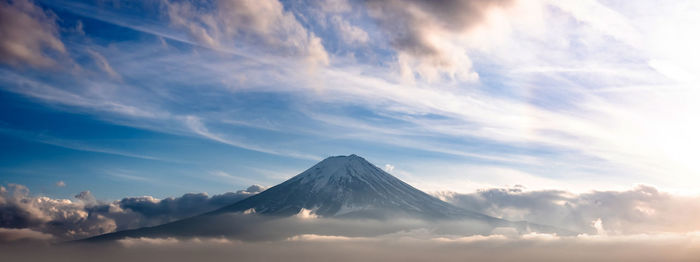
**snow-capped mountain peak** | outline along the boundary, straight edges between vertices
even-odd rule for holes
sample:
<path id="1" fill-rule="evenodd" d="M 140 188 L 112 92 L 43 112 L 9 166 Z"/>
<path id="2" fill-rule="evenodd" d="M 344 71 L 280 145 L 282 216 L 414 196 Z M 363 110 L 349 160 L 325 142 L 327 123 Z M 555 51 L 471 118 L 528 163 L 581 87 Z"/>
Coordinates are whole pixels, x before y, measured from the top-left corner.
<path id="1" fill-rule="evenodd" d="M 397 215 L 407 215 L 425 217 L 450 217 L 472 215 L 473 212 L 462 210 L 425 193 L 407 184 L 372 164 L 363 158 L 354 154 L 347 156 L 339 156 L 329 157 L 296 176 L 259 194 L 214 212 L 239 212 L 253 208 L 260 214 L 293 215 L 303 209 L 314 210 L 315 214 L 326 217 L 338 216 L 349 217 L 384 217 L 388 214 Z M 475 212 L 475 216 L 484 216 Z"/>

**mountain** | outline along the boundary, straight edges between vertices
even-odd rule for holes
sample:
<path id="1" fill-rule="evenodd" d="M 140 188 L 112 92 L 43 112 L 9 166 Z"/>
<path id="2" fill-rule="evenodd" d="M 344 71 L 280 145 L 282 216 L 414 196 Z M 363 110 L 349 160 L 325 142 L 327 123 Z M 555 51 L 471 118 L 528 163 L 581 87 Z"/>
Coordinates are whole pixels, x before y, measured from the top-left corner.
<path id="1" fill-rule="evenodd" d="M 208 213 L 158 226 L 112 233 L 91 238 L 87 241 L 113 240 L 129 237 L 160 237 L 183 236 L 191 237 L 210 236 L 230 236 L 248 239 L 266 239 L 290 237 L 299 234 L 364 235 L 384 234 L 411 229 L 402 227 L 422 227 L 436 225 L 450 225 L 449 233 L 455 230 L 472 234 L 488 234 L 499 228 L 510 228 L 522 233 L 533 231 L 545 233 L 572 234 L 568 231 L 523 221 L 513 222 L 456 207 L 427 194 L 413 187 L 375 166 L 360 156 L 351 155 L 330 157 L 284 182 L 243 200 Z M 291 219 L 301 214 L 327 218 L 334 222 L 314 224 L 304 223 Z M 398 223 L 407 219 L 424 221 L 419 224 L 414 223 L 410 225 Z M 457 228 L 453 227 L 456 222 L 462 223 Z M 361 222 L 369 219 L 376 222 Z"/>
<path id="2" fill-rule="evenodd" d="M 349 156 L 340 156 L 330 157 L 322 161 L 298 175 L 278 185 L 258 194 L 213 212 L 212 214 L 231 212 L 253 211 L 258 214 L 287 216 L 297 214 L 303 209 L 311 210 L 316 216 L 331 217 L 385 218 L 395 216 L 407 216 L 425 218 L 456 218 L 469 217 L 483 219 L 491 219 L 491 217 L 458 208 L 425 193 L 409 185 L 372 164 L 363 158 L 354 154 Z"/>

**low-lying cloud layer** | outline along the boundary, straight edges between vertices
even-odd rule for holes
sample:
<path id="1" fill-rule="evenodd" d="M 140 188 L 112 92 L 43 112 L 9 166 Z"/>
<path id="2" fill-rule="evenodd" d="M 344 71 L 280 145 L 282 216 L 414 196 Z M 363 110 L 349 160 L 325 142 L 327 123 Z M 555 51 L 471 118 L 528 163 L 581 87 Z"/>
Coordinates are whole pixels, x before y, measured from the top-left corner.
<path id="1" fill-rule="evenodd" d="M 479 225 L 468 221 L 430 221 L 399 219 L 389 221 L 373 220 L 344 220 L 311 216 L 273 217 L 250 214 L 228 214 L 209 216 L 157 230 L 143 231 L 145 236 L 134 236 L 108 242 L 75 243 L 66 245 L 47 245 L 49 243 L 114 229 L 165 222 L 198 213 L 258 192 L 265 188 L 253 186 L 246 190 L 209 197 L 205 194 L 187 194 L 180 197 L 156 200 L 151 197 L 131 197 L 109 203 L 100 203 L 87 190 L 77 195 L 77 200 L 64 200 L 30 196 L 27 188 L 19 184 L 0 187 L 0 243 L 0 259 L 10 261 L 90 261 L 99 256 L 102 261 L 219 261 L 223 258 L 239 260 L 283 261 L 428 261 L 598 261 L 695 261 L 700 254 L 700 235 L 694 222 L 698 199 L 660 192 L 652 187 L 642 186 L 626 191 L 606 191 L 575 194 L 563 191 L 526 191 L 521 188 L 489 189 L 468 194 L 440 193 L 439 197 L 461 206 L 510 219 L 526 219 L 594 231 L 573 236 L 562 236 L 533 232 L 520 234 L 507 227 L 477 233 Z"/>
<path id="2" fill-rule="evenodd" d="M 624 191 L 596 191 L 579 194 L 558 190 L 549 190 L 527 191 L 520 187 L 487 189 L 468 194 L 462 194 L 450 192 L 436 193 L 437 197 L 458 206 L 493 216 L 510 220 L 525 220 L 559 227 L 590 234 L 641 234 L 655 232 L 686 232 L 700 229 L 700 199 L 696 197 L 682 196 L 661 192 L 654 187 L 640 185 L 633 189 Z"/>
<path id="3" fill-rule="evenodd" d="M 166 238 L 148 238 L 126 239 L 114 244 L 77 245 L 39 248 L 35 246 L 0 246 L 0 256 L 8 261 L 93 261 L 97 256 L 103 261 L 219 261 L 223 259 L 238 261 L 442 261 L 696 261 L 700 253 L 698 234 L 686 234 L 622 237 L 591 237 L 587 236 L 564 238 L 542 235 L 531 235 L 520 237 L 506 237 L 501 235 L 462 237 L 438 237 L 420 232 L 405 232 L 369 238 L 363 237 L 346 237 L 323 235 L 301 235 L 278 241 L 250 242 L 219 238 L 192 238 L 188 239 Z"/>
<path id="4" fill-rule="evenodd" d="M 27 239 L 45 239 L 52 238 L 59 240 L 77 239 L 110 232 L 156 225 L 161 224 L 207 212 L 238 201 L 266 189 L 260 186 L 252 186 L 245 190 L 210 196 L 205 193 L 190 193 L 177 197 L 158 199 L 149 196 L 137 197 L 129 197 L 113 202 L 104 202 L 96 200 L 89 191 L 82 192 L 75 196 L 75 200 L 63 199 L 55 199 L 43 196 L 31 196 L 27 187 L 21 185 L 11 184 L 6 187 L 0 185 L 0 229 L 4 230 L 0 235 L 0 242 Z"/>
<path id="5" fill-rule="evenodd" d="M 512 221 L 525 221 L 552 226 L 588 235 L 611 236 L 623 236 L 637 234 L 679 234 L 696 231 L 699 227 L 700 205 L 697 197 L 681 196 L 663 192 L 649 186 L 639 186 L 633 189 L 624 191 L 596 191 L 579 194 L 557 190 L 527 191 L 520 187 L 487 189 L 467 194 L 448 192 L 437 193 L 436 196 L 457 206 Z M 205 193 L 192 193 L 160 200 L 149 196 L 124 198 L 113 202 L 98 201 L 87 191 L 82 192 L 73 200 L 30 195 L 29 189 L 21 185 L 11 184 L 0 188 L 0 242 L 26 241 L 30 239 L 53 242 L 88 237 L 111 232 L 158 225 L 208 212 L 235 202 L 264 190 L 262 186 L 252 186 L 245 190 L 210 196 Z M 226 225 L 226 230 L 213 228 L 211 238 L 228 230 L 241 239 L 266 239 L 279 240 L 299 234 L 310 233 L 347 236 L 373 236 L 406 230 L 416 230 L 425 229 L 434 234 L 453 235 L 493 234 L 508 235 L 518 234 L 514 229 L 490 229 L 465 221 L 435 223 L 423 221 L 393 221 L 391 225 L 384 225 L 381 221 L 363 222 L 357 225 L 344 221 L 319 219 L 314 216 L 299 216 L 284 220 L 269 220 L 256 216 L 243 216 L 216 218 L 206 224 Z M 181 236 L 194 237 L 189 232 Z M 233 220 L 238 226 L 229 225 Z"/>

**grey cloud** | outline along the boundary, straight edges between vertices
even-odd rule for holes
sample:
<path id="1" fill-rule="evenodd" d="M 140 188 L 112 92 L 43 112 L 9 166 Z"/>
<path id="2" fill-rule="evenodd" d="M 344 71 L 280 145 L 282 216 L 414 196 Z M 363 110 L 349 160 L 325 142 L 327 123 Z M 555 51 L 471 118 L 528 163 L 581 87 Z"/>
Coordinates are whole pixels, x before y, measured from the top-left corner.
<path id="1" fill-rule="evenodd" d="M 204 193 L 188 193 L 176 198 L 172 197 L 160 200 L 150 197 L 131 197 L 109 204 L 114 207 L 118 207 L 121 211 L 115 212 L 113 207 L 112 213 L 117 220 L 118 230 L 150 226 L 161 224 L 203 213 L 213 210 L 226 205 L 234 203 L 261 191 L 249 190 L 242 190 L 235 193 L 230 192 L 210 197 Z M 107 207 L 103 205 L 93 208 L 97 212 L 104 212 Z"/>
<path id="2" fill-rule="evenodd" d="M 59 238 L 76 238 L 83 237 L 95 234 L 111 232 L 116 229 L 115 222 L 104 216 L 97 214 L 92 214 L 85 210 L 86 206 L 83 201 L 73 201 L 62 199 L 54 199 L 46 197 L 33 197 L 29 195 L 29 190 L 25 187 L 21 185 L 10 184 L 6 187 L 0 186 L 0 227 L 17 229 L 26 228 L 39 232 L 50 234 Z"/>
<path id="3" fill-rule="evenodd" d="M 26 229 L 54 236 L 58 239 L 74 239 L 121 230 L 152 226 L 204 213 L 235 202 L 264 190 L 265 187 L 254 185 L 245 190 L 210 196 L 204 193 L 192 193 L 160 200 L 152 197 L 130 197 L 109 203 L 96 200 L 89 191 L 83 191 L 75 196 L 75 200 L 61 199 L 56 199 L 40 196 L 30 196 L 29 189 L 21 185 L 10 184 L 6 186 L 0 186 L 0 228 L 11 229 Z"/>
<path id="4" fill-rule="evenodd" d="M 315 64 L 328 64 L 328 55 L 319 37 L 309 31 L 298 21 L 293 13 L 286 11 L 282 3 L 277 0 L 214 0 L 211 5 L 200 6 L 188 1 L 164 1 L 168 16 L 172 25 L 186 30 L 190 36 L 200 43 L 213 48 L 262 46 L 266 47 L 266 51 L 271 51 L 284 55 L 303 57 Z"/>
<path id="5" fill-rule="evenodd" d="M 700 225 L 698 214 L 700 207 L 700 199 L 693 197 L 674 195 L 660 191 L 653 187 L 647 186 L 639 186 L 633 189 L 625 191 L 595 191 L 587 193 L 577 194 L 565 191 L 553 190 L 527 191 L 521 188 L 499 188 L 480 190 L 474 193 L 466 194 L 460 194 L 445 192 L 436 194 L 437 196 L 455 205 L 494 216 L 512 220 L 522 220 L 551 225 L 591 234 L 598 233 L 592 222 L 600 219 L 604 230 L 614 234 L 627 234 L 657 232 L 682 232 L 696 230 Z"/>
<path id="6" fill-rule="evenodd" d="M 90 191 L 83 191 L 73 197 L 84 202 L 85 203 L 93 205 L 97 204 L 97 202 L 96 198 L 92 195 Z"/>
<path id="7" fill-rule="evenodd" d="M 0 228 L 0 244 L 5 243 L 9 243 L 23 241 L 44 241 L 52 239 L 53 237 L 52 235 L 39 232 L 24 228 L 20 229 L 8 228 Z"/>
<path id="8" fill-rule="evenodd" d="M 0 61 L 13 66 L 20 66 L 29 65 L 35 67 L 47 67 L 55 65 L 56 61 L 47 53 L 52 52 L 60 54 L 66 54 L 66 49 L 58 34 L 58 28 L 55 21 L 56 19 L 55 15 L 46 12 L 41 8 L 28 0 L 2 0 L 0 3 Z"/>
<path id="9" fill-rule="evenodd" d="M 457 77 L 466 79 L 476 77 L 471 68 L 471 62 L 463 46 L 455 46 L 450 37 L 466 33 L 475 26 L 482 23 L 487 12 L 494 8 L 505 8 L 512 4 L 513 0 L 442 0 L 438 1 L 422 0 L 366 0 L 370 16 L 374 18 L 399 54 L 399 60 L 404 70 L 410 70 L 410 74 L 416 73 L 424 78 L 430 79 L 444 73 L 452 77 Z"/>

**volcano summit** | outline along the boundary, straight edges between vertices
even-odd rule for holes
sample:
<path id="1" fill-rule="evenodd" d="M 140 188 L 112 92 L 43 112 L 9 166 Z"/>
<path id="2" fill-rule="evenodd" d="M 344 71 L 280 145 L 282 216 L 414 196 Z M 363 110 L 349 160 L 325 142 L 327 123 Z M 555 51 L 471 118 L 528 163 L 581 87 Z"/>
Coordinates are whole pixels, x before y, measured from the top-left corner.
<path id="1" fill-rule="evenodd" d="M 354 154 L 349 156 L 341 156 L 329 157 L 300 174 L 284 182 L 265 191 L 214 212 L 215 214 L 228 212 L 253 211 L 259 214 L 280 215 L 284 216 L 297 214 L 303 209 L 312 210 L 314 214 L 325 217 L 386 218 L 396 216 L 406 216 L 424 218 L 459 218 L 466 217 L 487 219 L 491 217 L 457 208 L 423 192 L 407 184 L 370 163 L 363 158 Z"/>

